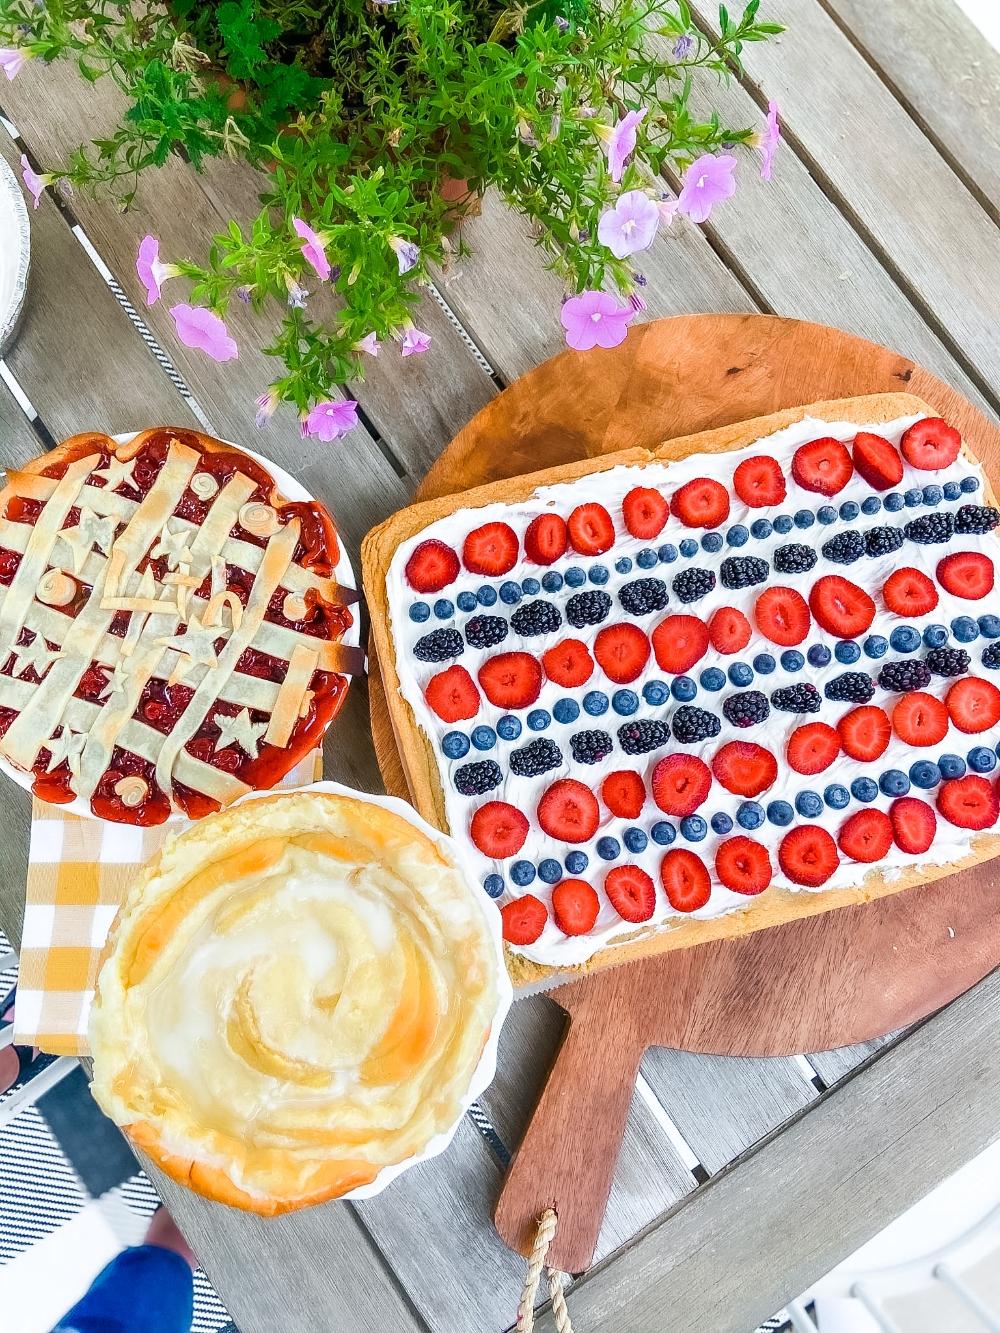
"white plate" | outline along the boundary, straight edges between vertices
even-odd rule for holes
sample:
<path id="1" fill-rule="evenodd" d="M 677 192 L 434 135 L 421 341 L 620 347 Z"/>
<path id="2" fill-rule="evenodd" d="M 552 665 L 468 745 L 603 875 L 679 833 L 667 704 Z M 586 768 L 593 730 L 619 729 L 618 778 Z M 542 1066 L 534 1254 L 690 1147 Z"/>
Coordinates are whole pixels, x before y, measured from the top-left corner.
<path id="1" fill-rule="evenodd" d="M 13 171 L 4 159 L 0 156 L 0 356 L 13 340 L 24 308 L 26 294 L 30 254 L 29 217 L 22 191 Z"/>
<path id="2" fill-rule="evenodd" d="M 286 499 L 293 501 L 310 501 L 314 499 L 299 482 L 275 463 L 255 451 L 240 445 L 233 445 L 266 467 L 273 477 Z M 338 533 L 340 558 L 335 570 L 335 578 L 341 587 L 357 589 L 351 562 Z M 10 778 L 26 791 L 31 791 L 35 775 L 14 768 L 4 757 L 0 755 L 0 771 Z M 58 804 L 57 808 L 66 813 L 92 819 L 100 819 L 91 812 L 89 801 L 76 797 L 72 802 Z M 359 618 L 355 613 L 352 624 L 341 641 L 347 646 L 360 646 L 360 631 Z M 183 812 L 173 812 L 164 823 L 177 824 L 188 822 Z M 119 444 L 128 443 L 139 431 L 111 436 Z"/>

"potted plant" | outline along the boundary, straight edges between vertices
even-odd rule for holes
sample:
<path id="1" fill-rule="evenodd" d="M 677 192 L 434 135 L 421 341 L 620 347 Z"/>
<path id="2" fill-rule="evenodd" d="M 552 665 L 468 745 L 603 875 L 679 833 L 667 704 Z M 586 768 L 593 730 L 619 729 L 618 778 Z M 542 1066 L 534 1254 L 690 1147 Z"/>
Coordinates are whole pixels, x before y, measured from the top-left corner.
<path id="1" fill-rule="evenodd" d="M 179 147 L 197 168 L 206 156 L 225 152 L 269 173 L 261 211 L 245 233 L 235 222 L 212 240 L 204 263 L 162 259 L 155 236 L 144 238 L 136 262 L 152 302 L 170 279 L 188 279 L 191 293 L 171 307 L 180 339 L 222 361 L 239 353 L 223 322 L 233 298 L 259 309 L 274 299 L 285 309 L 280 333 L 268 349 L 285 367 L 257 402 L 258 425 L 284 401 L 295 406 L 306 432 L 333 439 L 354 424 L 354 405 L 337 399 L 332 388 L 362 374 L 364 357 L 395 341 L 403 356 L 423 353 L 431 340 L 413 321 L 421 283 L 462 248 L 460 223 L 489 187 L 531 221 L 547 262 L 566 282 L 562 321 L 571 347 L 612 346 L 625 337 L 628 321 L 643 304 L 635 258 L 679 210 L 698 223 L 735 189 L 736 145 L 756 145 L 767 176 L 779 135 L 774 107 L 760 130 L 693 118 L 688 104 L 694 83 L 738 68 L 742 46 L 781 30 L 757 19 L 758 0 L 751 0 L 738 21 L 720 8 L 720 36 L 710 39 L 694 25 L 686 0 L 516 0 L 506 9 L 489 0 L 165 0 L 0 0 L 0 68 L 11 79 L 28 59 L 73 58 L 85 79 L 112 78 L 130 98 L 130 109 L 111 137 L 80 147 L 63 169 L 37 175 L 25 160 L 25 180 L 35 194 L 54 181 L 115 193 L 126 207 L 138 172 L 159 166 Z M 312 318 L 308 295 L 319 283 L 335 288 L 339 308 L 333 318 Z M 679 194 L 668 189 L 664 171 L 682 182 Z"/>

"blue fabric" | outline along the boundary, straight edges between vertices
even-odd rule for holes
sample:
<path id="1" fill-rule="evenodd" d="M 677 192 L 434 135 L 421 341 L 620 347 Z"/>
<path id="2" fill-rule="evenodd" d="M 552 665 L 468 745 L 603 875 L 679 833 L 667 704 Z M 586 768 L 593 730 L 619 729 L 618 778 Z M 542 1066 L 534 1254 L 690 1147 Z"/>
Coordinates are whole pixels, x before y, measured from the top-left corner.
<path id="1" fill-rule="evenodd" d="M 193 1274 L 187 1262 L 178 1253 L 159 1246 L 144 1245 L 124 1250 L 103 1269 L 84 1296 L 60 1321 L 52 1333 L 190 1333 L 193 1314 Z"/>

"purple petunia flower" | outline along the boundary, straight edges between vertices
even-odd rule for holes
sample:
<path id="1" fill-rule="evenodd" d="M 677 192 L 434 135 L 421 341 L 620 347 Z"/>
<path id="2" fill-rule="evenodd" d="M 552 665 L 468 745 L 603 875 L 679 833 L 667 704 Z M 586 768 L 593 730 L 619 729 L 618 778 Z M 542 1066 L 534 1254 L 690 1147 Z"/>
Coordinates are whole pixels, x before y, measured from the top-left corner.
<path id="1" fill-rule="evenodd" d="M 364 352 L 370 355 L 377 357 L 381 346 L 377 339 L 376 333 L 373 331 L 366 335 L 360 340 L 354 344 L 352 350 L 359 352 Z"/>
<path id="2" fill-rule="evenodd" d="M 673 49 L 673 53 L 676 59 L 681 60 L 685 59 L 690 53 L 694 45 L 694 40 L 689 34 L 683 34 L 676 42 Z"/>
<path id="3" fill-rule="evenodd" d="M 647 109 L 643 108 L 638 111 L 629 111 L 607 134 L 606 149 L 608 159 L 609 173 L 615 182 L 620 181 L 628 158 L 635 149 L 637 138 L 637 128 L 647 114 Z"/>
<path id="4" fill-rule="evenodd" d="M 565 17 L 556 15 L 554 19 L 554 24 L 559 32 L 564 35 L 570 28 L 570 23 Z"/>
<path id="5" fill-rule="evenodd" d="M 341 437 L 358 424 L 357 402 L 353 400 L 335 400 L 318 403 L 301 421 L 300 426 L 302 437 L 315 436 L 325 442 L 331 442 Z"/>
<path id="6" fill-rule="evenodd" d="M 303 220 L 293 217 L 292 222 L 293 229 L 303 242 L 301 249 L 305 259 L 314 269 L 321 281 L 325 281 L 329 278 L 331 270 L 325 251 L 325 245 L 322 237 L 318 234 Z"/>
<path id="7" fill-rule="evenodd" d="M 758 146 L 761 157 L 761 176 L 766 182 L 771 180 L 773 163 L 781 137 L 778 121 L 778 107 L 774 101 L 770 101 L 766 121 L 766 127 L 760 138 Z"/>
<path id="8" fill-rule="evenodd" d="M 418 262 L 420 253 L 419 247 L 413 243 L 397 236 L 389 237 L 388 243 L 397 255 L 399 275 L 404 274 L 414 268 Z"/>
<path id="9" fill-rule="evenodd" d="M 177 336 L 182 344 L 204 352 L 218 363 L 238 358 L 238 345 L 230 335 L 223 320 L 213 312 L 203 307 L 192 306 L 188 304 L 179 304 L 170 308 L 170 313 L 174 319 Z"/>
<path id="10" fill-rule="evenodd" d="M 679 211 L 686 214 L 696 223 L 702 223 L 707 220 L 714 206 L 732 196 L 736 189 L 736 183 L 732 176 L 738 160 L 734 157 L 705 154 L 694 161 L 685 172 L 677 206 Z"/>
<path id="11" fill-rule="evenodd" d="M 428 349 L 432 340 L 430 335 L 415 328 L 411 327 L 405 330 L 402 340 L 401 355 L 406 357 L 416 353 L 422 353 Z"/>
<path id="12" fill-rule="evenodd" d="M 136 263 L 136 272 L 146 289 L 147 297 L 147 305 L 152 305 L 159 299 L 163 282 L 180 274 L 180 269 L 175 265 L 161 263 L 159 259 L 159 240 L 151 234 L 147 234 L 140 243 Z"/>
<path id="13" fill-rule="evenodd" d="M 0 48 L 0 68 L 9 80 L 13 80 L 26 62 L 31 57 L 31 53 L 15 48 Z"/>
<path id="14" fill-rule="evenodd" d="M 287 305 L 292 308 L 304 310 L 309 292 L 297 284 L 290 274 L 286 273 L 285 278 L 286 287 L 288 292 Z"/>
<path id="15" fill-rule="evenodd" d="M 26 187 L 33 197 L 33 210 L 38 208 L 41 195 L 46 186 L 52 182 L 52 176 L 48 174 L 38 174 L 31 167 L 26 155 L 22 154 L 20 160 L 20 164 L 22 171 L 22 178 Z"/>
<path id="16" fill-rule="evenodd" d="M 280 402 L 277 394 L 272 388 L 268 393 L 258 397 L 255 401 L 256 412 L 255 417 L 255 424 L 258 429 L 265 429 Z"/>
<path id="17" fill-rule="evenodd" d="M 601 216 L 598 227 L 598 239 L 619 259 L 648 248 L 655 236 L 659 222 L 659 212 L 656 204 L 643 191 L 635 190 L 621 194 L 614 207 Z"/>
<path id="18" fill-rule="evenodd" d="M 627 335 L 629 321 L 636 311 L 631 307 L 620 307 L 612 296 L 600 291 L 588 290 L 563 302 L 561 317 L 568 345 L 576 350 L 585 351 L 597 346 L 611 348 L 620 344 Z"/>

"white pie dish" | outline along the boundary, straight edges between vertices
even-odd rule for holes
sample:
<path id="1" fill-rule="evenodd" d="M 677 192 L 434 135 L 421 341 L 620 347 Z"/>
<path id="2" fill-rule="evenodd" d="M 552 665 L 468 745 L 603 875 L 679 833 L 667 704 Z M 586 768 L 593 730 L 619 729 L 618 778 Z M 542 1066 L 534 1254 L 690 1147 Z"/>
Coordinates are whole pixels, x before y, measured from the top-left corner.
<path id="1" fill-rule="evenodd" d="M 24 310 L 27 288 L 30 254 L 29 216 L 20 186 L 11 168 L 4 159 L 0 157 L 0 356 L 14 339 Z"/>

